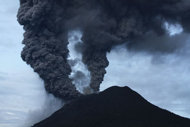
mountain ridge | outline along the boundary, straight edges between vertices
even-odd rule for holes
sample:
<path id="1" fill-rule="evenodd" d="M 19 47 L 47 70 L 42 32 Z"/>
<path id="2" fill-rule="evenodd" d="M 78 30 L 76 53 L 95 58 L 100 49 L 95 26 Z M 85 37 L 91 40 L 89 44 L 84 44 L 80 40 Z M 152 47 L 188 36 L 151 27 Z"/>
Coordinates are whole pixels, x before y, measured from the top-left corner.
<path id="1" fill-rule="evenodd" d="M 153 105 L 146 100 L 139 94 L 128 87 L 119 87 L 115 86 L 109 88 L 104 91 L 97 94 L 88 95 L 77 98 L 79 99 L 74 100 L 69 103 L 64 105 L 61 109 L 54 113 L 53 115 L 32 127 L 125 127 L 123 126 L 130 127 L 190 127 L 190 119 L 182 117 Z"/>

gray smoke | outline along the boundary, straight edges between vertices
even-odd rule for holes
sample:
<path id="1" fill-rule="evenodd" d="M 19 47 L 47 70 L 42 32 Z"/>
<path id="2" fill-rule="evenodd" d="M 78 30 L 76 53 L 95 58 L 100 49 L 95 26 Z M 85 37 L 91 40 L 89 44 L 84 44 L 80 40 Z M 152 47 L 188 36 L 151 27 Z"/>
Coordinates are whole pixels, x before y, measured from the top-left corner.
<path id="1" fill-rule="evenodd" d="M 116 45 L 125 43 L 128 50 L 137 52 L 140 51 L 151 53 L 171 53 L 176 51 L 183 47 L 184 43 L 177 43 L 168 33 L 165 26 L 166 23 L 171 24 L 178 24 L 183 28 L 183 32 L 186 33 L 190 32 L 190 0 L 151 0 L 153 1 L 145 0 L 85 0 L 20 0 L 20 8 L 18 14 L 18 20 L 21 25 L 24 25 L 24 30 L 25 30 L 23 43 L 25 46 L 22 52 L 22 56 L 23 60 L 30 64 L 34 71 L 38 73 L 45 83 L 45 87 L 48 92 L 52 93 L 56 96 L 67 100 L 75 98 L 81 95 L 76 89 L 69 77 L 72 70 L 67 60 L 69 51 L 67 47 L 68 43 L 68 32 L 79 28 L 83 33 L 82 42 L 83 40 L 83 45 L 78 47 L 78 49 L 82 54 L 83 63 L 87 66 L 91 76 L 90 87 L 95 92 L 99 91 L 100 84 L 102 83 L 106 71 L 105 69 L 109 63 L 105 54 L 110 51 Z"/>
<path id="2" fill-rule="evenodd" d="M 60 100 L 54 97 L 53 95 L 49 94 L 46 93 L 45 96 L 46 96 L 45 101 L 44 101 L 42 106 L 41 106 L 35 110 L 32 110 L 28 112 L 27 117 L 23 119 L 24 123 L 19 127 L 30 127 L 39 122 L 47 118 L 53 114 L 55 112 L 61 108 L 64 104 L 65 103 Z"/>
<path id="3" fill-rule="evenodd" d="M 75 86 L 78 91 L 83 94 L 87 94 L 92 93 L 92 89 L 90 88 L 89 87 L 91 77 L 87 67 L 83 62 L 82 59 L 82 55 L 79 49 L 80 49 L 80 45 L 81 47 L 83 43 L 81 40 L 82 35 L 81 31 L 77 30 L 69 32 L 69 36 L 68 38 L 69 42 L 68 47 L 69 51 L 68 62 L 71 67 L 72 71 L 70 75 L 69 76 L 72 80 L 72 82 Z"/>

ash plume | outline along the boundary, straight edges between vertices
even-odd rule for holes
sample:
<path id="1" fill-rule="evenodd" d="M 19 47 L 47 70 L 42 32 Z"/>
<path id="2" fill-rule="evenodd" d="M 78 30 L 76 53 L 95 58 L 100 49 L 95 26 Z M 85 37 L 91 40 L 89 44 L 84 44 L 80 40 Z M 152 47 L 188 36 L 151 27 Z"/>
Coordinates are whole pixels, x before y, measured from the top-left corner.
<path id="1" fill-rule="evenodd" d="M 170 43 L 165 44 L 163 40 L 170 38 L 164 26 L 166 22 L 170 24 L 179 24 L 183 28 L 183 32 L 186 33 L 190 32 L 190 0 L 132 0 L 20 0 L 20 8 L 18 12 L 18 20 L 21 25 L 24 25 L 24 31 L 25 29 L 23 44 L 25 44 L 22 53 L 23 60 L 30 64 L 34 71 L 38 73 L 45 83 L 45 87 L 48 92 L 52 93 L 56 96 L 67 100 L 75 98 L 81 95 L 76 89 L 69 76 L 71 72 L 71 68 L 67 60 L 68 54 L 69 52 L 67 47 L 68 43 L 68 32 L 79 28 L 83 33 L 82 39 L 83 44 L 80 50 L 82 54 L 84 64 L 86 64 L 91 75 L 91 79 L 90 86 L 94 92 L 100 91 L 98 90 L 106 72 L 105 68 L 107 67 L 109 63 L 105 54 L 110 51 L 112 47 L 121 44 L 126 43 L 128 49 L 135 51 L 146 51 L 152 53 L 156 52 L 163 53 L 170 53 L 176 51 L 185 44 L 183 43 Z M 162 41 L 154 41 L 160 37 Z"/>

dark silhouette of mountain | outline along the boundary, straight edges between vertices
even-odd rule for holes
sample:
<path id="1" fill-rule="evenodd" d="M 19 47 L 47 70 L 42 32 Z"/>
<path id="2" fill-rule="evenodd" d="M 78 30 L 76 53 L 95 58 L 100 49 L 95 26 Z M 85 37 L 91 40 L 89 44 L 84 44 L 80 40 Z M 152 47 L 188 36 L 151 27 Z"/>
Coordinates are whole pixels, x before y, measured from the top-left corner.
<path id="1" fill-rule="evenodd" d="M 112 87 L 98 94 L 83 96 L 67 104 L 61 109 L 55 113 L 47 119 L 33 126 L 34 127 L 190 127 L 190 119 L 184 118 L 162 109 L 152 104 L 147 101 L 137 93 L 127 87 Z"/>

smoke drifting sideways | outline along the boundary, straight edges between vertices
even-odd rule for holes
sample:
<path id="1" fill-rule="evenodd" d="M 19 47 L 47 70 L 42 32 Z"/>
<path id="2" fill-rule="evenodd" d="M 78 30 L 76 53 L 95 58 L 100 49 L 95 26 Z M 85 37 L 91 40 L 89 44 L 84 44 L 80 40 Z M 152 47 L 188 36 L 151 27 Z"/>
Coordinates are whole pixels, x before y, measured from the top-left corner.
<path id="1" fill-rule="evenodd" d="M 18 126 L 21 127 L 30 127 L 39 122 L 47 118 L 53 114 L 55 112 L 61 108 L 64 104 L 64 102 L 63 102 L 59 99 L 55 98 L 53 95 L 49 94 L 48 94 L 44 91 L 46 99 L 42 102 L 44 103 L 38 108 L 37 109 L 28 111 L 27 115 L 24 120 L 24 122 L 20 125 Z"/>
<path id="2" fill-rule="evenodd" d="M 187 33 L 190 32 L 190 0 L 152 0 L 151 2 L 148 0 L 95 0 L 38 0 L 20 0 L 20 8 L 17 15 L 19 23 L 24 26 L 24 30 L 25 30 L 23 43 L 25 46 L 22 52 L 22 57 L 39 75 L 44 81 L 46 90 L 58 97 L 68 100 L 73 99 L 82 95 L 77 90 L 69 76 L 72 72 L 72 68 L 67 60 L 69 52 L 68 47 L 68 32 L 79 28 L 83 32 L 82 39 L 83 43 L 77 51 L 80 51 L 82 55 L 82 60 L 90 72 L 91 79 L 90 80 L 90 86 L 93 92 L 98 92 L 106 71 L 105 69 L 109 63 L 106 56 L 106 53 L 111 51 L 112 48 L 117 45 L 124 44 L 128 50 L 136 52 L 141 51 L 153 54 L 163 54 L 175 52 L 185 45 L 183 42 L 179 43 L 172 41 L 167 41 L 168 38 L 173 38 L 168 33 L 165 26 L 166 23 L 171 24 L 179 24 L 183 29 L 183 33 Z"/>

